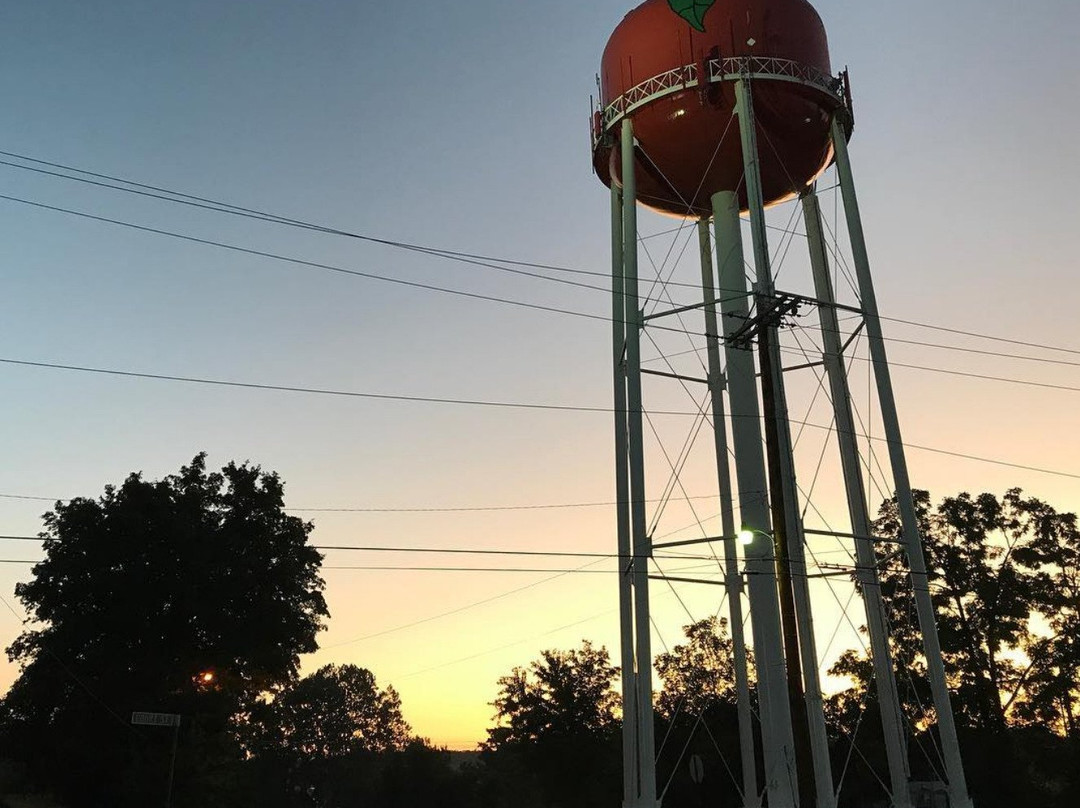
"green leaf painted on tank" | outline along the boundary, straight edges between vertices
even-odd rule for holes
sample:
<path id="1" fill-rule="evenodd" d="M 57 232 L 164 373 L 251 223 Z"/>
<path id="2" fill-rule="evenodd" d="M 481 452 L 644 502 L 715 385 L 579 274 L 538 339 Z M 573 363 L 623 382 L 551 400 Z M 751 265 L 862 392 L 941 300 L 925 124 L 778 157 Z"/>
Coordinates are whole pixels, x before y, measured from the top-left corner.
<path id="1" fill-rule="evenodd" d="M 705 32 L 704 18 L 709 9 L 715 4 L 716 0 L 669 0 L 669 6 L 678 14 L 688 21 L 697 30 Z"/>

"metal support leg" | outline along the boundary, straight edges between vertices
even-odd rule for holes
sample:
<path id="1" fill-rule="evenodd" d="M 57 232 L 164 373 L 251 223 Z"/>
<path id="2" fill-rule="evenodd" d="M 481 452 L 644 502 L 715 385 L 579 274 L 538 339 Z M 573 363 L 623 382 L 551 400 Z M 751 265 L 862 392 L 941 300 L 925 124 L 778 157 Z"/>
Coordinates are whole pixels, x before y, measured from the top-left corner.
<path id="1" fill-rule="evenodd" d="M 725 343 L 732 424 L 732 432 L 742 529 L 753 531 L 756 539 L 745 549 L 750 607 L 758 679 L 765 780 L 770 808 L 792 808 L 795 803 L 795 758 L 790 709 L 785 685 L 786 671 L 780 632 L 780 617 L 772 543 L 765 537 L 772 536 L 755 367 L 752 351 Z M 747 284 L 745 276 L 738 195 L 733 192 L 720 192 L 712 198 L 719 268 L 719 284 L 725 335 L 743 324 L 749 315 Z"/>
<path id="2" fill-rule="evenodd" d="M 628 454 L 626 371 L 625 364 L 626 339 L 623 225 L 623 205 L 621 191 L 612 181 L 612 308 L 616 478 L 617 506 L 617 543 L 620 569 L 619 593 L 621 649 L 621 689 L 623 720 L 622 738 L 623 760 L 623 808 L 637 808 L 637 713 L 634 665 L 633 586 Z"/>
<path id="3" fill-rule="evenodd" d="M 774 332 L 768 342 L 772 386 L 775 397 L 775 423 L 779 454 L 778 463 L 787 517 L 788 539 L 791 556 L 792 585 L 798 626 L 798 646 L 802 670 L 805 705 L 817 808 L 834 808 L 835 801 L 813 625 L 804 549 L 804 536 L 799 512 L 790 429 L 788 419 L 779 343 Z M 748 82 L 740 79 L 735 85 L 745 172 L 744 174 L 752 232 L 758 292 L 767 296 L 774 292 L 768 245 L 752 97 Z"/>
<path id="4" fill-rule="evenodd" d="M 714 438 L 725 561 L 725 580 L 728 596 L 740 743 L 744 808 L 758 808 L 760 804 L 756 766 L 757 757 L 754 742 L 742 604 L 743 586 L 738 564 L 736 534 L 739 529 L 735 524 L 733 509 L 733 493 L 729 460 L 724 395 L 726 382 L 720 362 L 719 335 L 712 249 L 708 220 L 702 219 L 698 224 L 709 373 Z M 721 291 L 720 298 L 727 293 Z"/>
<path id="5" fill-rule="evenodd" d="M 888 640 L 888 627 L 877 566 L 877 555 L 871 540 L 871 525 L 860 461 L 848 379 L 842 350 L 842 339 L 835 304 L 835 293 L 829 271 L 829 258 L 822 225 L 820 207 L 816 193 L 809 191 L 803 196 L 802 203 L 817 298 L 823 303 L 818 307 L 824 346 L 824 361 L 829 381 L 845 485 L 849 513 L 855 545 L 859 582 L 866 608 L 868 630 L 894 808 L 911 808 L 909 787 L 910 775 L 904 721 L 897 690 L 894 666 Z"/>
<path id="6" fill-rule="evenodd" d="M 951 808 L 971 808 L 972 804 L 967 788 L 944 667 L 922 544 L 918 531 L 916 514 L 879 314 L 844 129 L 841 121 L 834 117 L 832 135 L 848 227 L 878 393 L 879 402 L 890 458 L 912 584 L 920 625 L 948 781 Z"/>
<path id="7" fill-rule="evenodd" d="M 623 195 L 623 246 L 626 346 L 627 416 L 629 456 L 630 505 L 634 561 L 635 649 L 636 669 L 638 779 L 641 808 L 657 807 L 655 762 L 654 715 L 652 700 L 652 667 L 648 564 L 652 556 L 651 539 L 646 521 L 640 341 L 642 313 L 639 307 L 637 258 L 638 254 L 634 134 L 631 120 L 623 120 L 621 136 Z"/>

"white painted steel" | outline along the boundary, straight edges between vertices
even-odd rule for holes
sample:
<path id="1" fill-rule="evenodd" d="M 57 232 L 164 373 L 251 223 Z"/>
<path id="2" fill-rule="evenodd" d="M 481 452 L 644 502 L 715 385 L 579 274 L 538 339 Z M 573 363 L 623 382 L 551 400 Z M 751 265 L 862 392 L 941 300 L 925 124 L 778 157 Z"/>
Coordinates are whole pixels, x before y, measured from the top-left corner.
<path id="1" fill-rule="evenodd" d="M 774 326 L 762 326 L 773 329 L 773 339 L 769 340 L 769 353 L 776 407 L 776 430 L 779 444 L 780 482 L 784 495 L 792 584 L 799 638 L 799 649 L 809 733 L 817 808 L 834 808 L 835 801 L 812 616 L 801 522 L 779 342 Z M 736 81 L 736 95 L 744 162 L 744 182 L 747 192 L 758 293 L 771 298 L 774 290 L 768 245 L 752 94 L 748 79 Z"/>
<path id="2" fill-rule="evenodd" d="M 743 592 L 742 577 L 739 571 L 733 503 L 733 493 L 729 459 L 724 393 L 726 384 L 720 357 L 720 334 L 717 314 L 713 254 L 708 221 L 703 219 L 698 224 L 707 348 L 715 453 L 725 561 L 725 581 L 729 607 L 729 626 L 731 631 L 742 770 L 742 789 L 745 808 L 759 808 L 760 804 L 757 777 L 757 757 L 753 731 L 746 646 L 743 623 Z"/>
<path id="3" fill-rule="evenodd" d="M 842 338 L 835 305 L 835 292 L 830 275 L 828 249 L 824 236 L 819 201 L 812 189 L 803 196 L 802 205 L 808 240 L 824 348 L 823 358 L 829 382 L 847 501 L 858 568 L 857 575 L 866 609 L 870 648 L 883 731 L 894 808 L 912 808 L 909 788 L 910 774 L 905 731 L 905 721 L 900 705 L 893 662 L 888 639 L 888 625 L 882 597 L 877 555 L 871 538 L 871 524 L 860 461 L 849 383 L 842 348 Z"/>
<path id="4" fill-rule="evenodd" d="M 837 116 L 832 121 L 832 134 L 845 211 L 882 417 L 901 519 L 903 534 L 935 708 L 949 788 L 950 808 L 971 808 L 972 804 L 967 787 L 943 661 L 921 539 L 919 535 L 914 502 L 876 297 L 843 123 Z"/>
<path id="5" fill-rule="evenodd" d="M 729 341 L 725 343 L 733 444 L 741 520 L 740 531 L 752 530 L 758 539 L 744 548 L 748 578 L 747 585 L 758 683 L 765 781 L 764 785 L 771 808 L 793 808 L 795 804 L 795 755 L 780 626 L 780 615 L 773 547 L 766 538 L 772 533 L 754 358 L 751 349 L 737 347 Z M 719 284 L 725 335 L 745 322 L 749 311 L 738 197 L 736 193 L 725 190 L 712 198 L 719 270 Z"/>
<path id="6" fill-rule="evenodd" d="M 646 497 L 644 463 L 640 341 L 643 314 L 639 308 L 638 271 L 637 207 L 635 167 L 635 143 L 631 121 L 626 118 L 623 122 L 621 136 L 623 195 L 623 250 L 626 345 L 627 415 L 628 435 L 631 527 L 634 562 L 635 649 L 638 794 L 640 808 L 658 808 L 656 783 L 654 714 L 652 700 L 652 667 L 648 564 L 652 554 L 646 519 Z"/>
<path id="7" fill-rule="evenodd" d="M 828 95 L 831 105 L 843 100 L 843 80 L 826 75 L 816 68 L 786 59 L 771 57 L 743 56 L 709 60 L 707 83 L 734 82 L 745 79 L 785 82 L 799 84 Z M 695 63 L 675 68 L 643 81 L 603 107 L 602 116 L 603 133 L 613 133 L 622 120 L 638 109 L 664 97 L 699 86 L 700 66 Z"/>
<path id="8" fill-rule="evenodd" d="M 622 194 L 612 177 L 611 190 L 613 371 L 614 383 L 616 508 L 617 540 L 620 567 L 619 586 L 621 669 L 621 694 L 623 717 L 622 740 L 623 762 L 623 808 L 637 808 L 637 739 L 634 661 L 633 578 L 629 494 L 626 374 L 625 367 L 626 339 L 623 244 L 623 205 Z"/>

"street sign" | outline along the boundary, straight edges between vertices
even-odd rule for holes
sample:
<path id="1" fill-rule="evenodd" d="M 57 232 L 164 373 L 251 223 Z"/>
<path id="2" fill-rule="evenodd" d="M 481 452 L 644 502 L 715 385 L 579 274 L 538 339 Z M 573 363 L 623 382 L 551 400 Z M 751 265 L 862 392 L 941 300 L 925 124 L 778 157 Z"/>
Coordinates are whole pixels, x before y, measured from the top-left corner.
<path id="1" fill-rule="evenodd" d="M 180 727 L 181 716 L 177 714 L 146 712 L 133 712 L 131 719 L 132 725 L 137 725 L 167 727 Z"/>
<path id="2" fill-rule="evenodd" d="M 704 778 L 705 772 L 703 760 L 700 755 L 695 754 L 690 757 L 689 766 L 691 780 L 696 784 L 701 784 Z"/>

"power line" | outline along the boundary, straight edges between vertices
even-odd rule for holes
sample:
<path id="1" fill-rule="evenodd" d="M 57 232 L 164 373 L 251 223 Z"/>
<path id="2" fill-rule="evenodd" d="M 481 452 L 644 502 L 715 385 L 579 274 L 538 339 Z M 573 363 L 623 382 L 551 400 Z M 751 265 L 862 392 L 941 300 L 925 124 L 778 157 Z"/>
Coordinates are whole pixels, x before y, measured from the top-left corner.
<path id="1" fill-rule="evenodd" d="M 293 264 L 440 293 L 604 322 L 612 322 L 612 317 L 478 293 L 398 278 L 293 257 L 148 226 L 0 194 L 2 199 L 43 209 L 154 234 Z M 1080 392 L 1080 387 L 1076 387 L 970 373 L 960 371 L 894 362 L 893 366 L 945 374 L 1071 392 Z M 1049 350 L 1080 354 L 1080 351 L 995 337 L 893 318 L 880 318 L 911 325 Z M 885 338 L 891 341 L 1006 358 L 1074 365 L 1079 363 L 1067 363 L 1037 358 L 980 351 L 956 346 L 948 346 L 889 338 Z M 688 329 L 652 324 L 648 328 L 679 334 L 696 334 Z M 608 292 L 604 288 L 588 286 L 587 288 Z M 421 250 L 435 254 L 429 247 Z"/>
<path id="2" fill-rule="evenodd" d="M 503 258 L 422 245 L 358 233 L 187 193 L 12 152 L 0 150 L 0 155 L 81 175 L 74 176 L 3 160 L 0 164 L 12 168 L 203 209 L 312 231 L 474 264 L 499 271 L 518 272 L 510 267 L 524 267 L 606 279 L 609 273 L 535 262 Z M 1080 355 L 1079 350 L 952 328 L 899 318 L 880 316 L 882 320 L 949 333 L 1044 350 Z M 0 197 L 12 201 L 56 211 L 179 238 L 193 238 L 80 212 L 11 197 Z M 891 341 L 964 352 L 985 353 L 979 350 L 890 338 L 885 338 Z M 540 279 L 566 283 L 564 279 L 524 272 L 517 273 Z M 1053 362 L 1033 357 L 987 353 L 1008 358 Z M 681 227 L 652 234 L 651 238 L 682 231 Z M 696 284 L 668 281 L 668 285 L 698 288 Z M 574 285 L 606 292 L 606 288 L 568 282 Z M 398 279 L 378 278 L 394 283 Z M 437 290 L 453 294 L 457 290 Z M 517 305 L 522 302 L 500 301 Z M 788 233 L 788 228 L 774 228 Z M 1079 363 L 1060 362 L 1069 365 Z M 231 248 L 221 244 L 212 245 Z"/>
<path id="3" fill-rule="evenodd" d="M 884 337 L 886 342 L 924 347 L 985 356 L 1002 359 L 1019 360 L 1071 367 L 1080 367 L 1080 362 L 1076 362 L 1024 355 L 997 352 L 944 344 L 913 340 L 909 340 L 895 337 Z M 1067 349 L 1053 349 L 1063 351 Z"/>
<path id="4" fill-rule="evenodd" d="M 622 555 L 614 553 L 531 550 L 495 548 L 425 547 L 398 545 L 366 546 L 360 545 L 325 545 L 315 544 L 309 546 L 316 550 L 330 552 L 354 552 L 420 554 L 530 557 L 612 560 L 632 560 L 646 557 L 638 555 Z M 661 554 L 647 557 L 665 560 L 680 560 L 715 561 L 715 556 L 684 554 L 671 555 Z M 45 541 L 50 537 L 9 535 L 0 536 L 0 540 L 39 542 Z"/>
<path id="5" fill-rule="evenodd" d="M 510 505 L 423 507 L 287 507 L 283 509 L 290 513 L 359 514 L 437 514 L 528 511 L 613 507 L 621 503 L 613 501 L 598 501 L 597 502 L 553 503 Z M 16 494 L 0 493 L 0 499 L 6 499 L 53 503 L 71 501 L 61 497 L 47 497 Z M 716 495 L 689 497 L 693 500 L 716 500 Z M 647 499 L 645 504 L 654 504 L 662 500 L 656 499 Z"/>
<path id="6" fill-rule="evenodd" d="M 407 623 L 339 642 L 322 646 L 326 650 L 378 638 L 403 631 L 460 614 L 467 611 L 495 602 L 543 585 L 565 577 L 566 573 L 559 573 L 552 576 L 458 607 Z M 599 561 L 583 565 L 580 569 L 586 569 Z"/>
<path id="7" fill-rule="evenodd" d="M 429 514 L 526 511 L 565 509 L 582 509 L 604 507 L 613 507 L 621 503 L 613 501 L 598 502 L 481 506 L 433 507 L 405 507 L 397 508 L 375 507 L 339 507 L 309 508 L 301 507 L 284 509 L 294 513 L 359 513 L 382 514 Z M 705 500 L 716 499 L 716 495 L 690 497 L 695 500 Z M 653 504 L 662 500 L 648 499 L 645 504 Z"/>
<path id="8" fill-rule="evenodd" d="M 545 404 L 471 399 L 461 399 L 393 394 L 387 394 L 259 383 L 150 373 L 4 358 L 0 358 L 0 364 L 51 369 L 112 376 L 248 389 L 376 400 L 515 409 L 582 412 L 613 414 L 613 409 L 608 407 Z M 682 412 L 659 412 L 666 415 L 689 415 Z"/>
<path id="9" fill-rule="evenodd" d="M 625 573 L 619 569 L 591 570 L 578 568 L 572 569 L 517 567 L 479 567 L 457 566 L 432 566 L 361 565 L 357 566 L 325 566 L 320 569 L 337 571 L 424 572 L 455 573 L 499 573 L 514 574 L 557 573 L 561 575 L 620 575 Z M 693 571 L 699 574 L 705 574 L 699 565 L 689 569 L 673 570 L 677 572 Z M 713 565 L 707 565 L 710 570 Z"/>
<path id="10" fill-rule="evenodd" d="M 974 332 L 926 323 L 898 318 L 879 316 L 881 320 L 922 328 L 965 336 L 1038 349 L 1071 354 L 1080 355 L 1080 350 L 1026 341 Z"/>
<path id="11" fill-rule="evenodd" d="M 383 394 L 220 380 L 118 370 L 0 358 L 0 364 L 64 370 L 94 374 L 237 388 L 312 394 L 350 398 L 528 410 L 577 412 L 614 414 L 613 408 L 516 402 L 508 402 Z M 1080 474 L 1064 472 L 914 444 L 904 443 L 907 448 L 1001 466 L 1076 479 L 1080 479 Z M 650 414 L 669 416 L 698 417 L 701 412 L 654 410 Z M 792 420 L 791 424 L 832 431 L 832 426 Z M 888 442 L 884 437 L 860 435 L 861 438 L 878 442 Z"/>
<path id="12" fill-rule="evenodd" d="M 48 204 L 0 193 L 0 199 L 41 209 L 197 244 L 301 266 L 443 294 L 608 323 L 626 321 L 615 321 L 607 315 L 595 314 L 447 287 L 399 278 L 303 259 L 164 229 Z M 693 333 L 680 328 L 650 324 L 651 329 L 680 334 Z M 742 299 L 750 293 L 739 291 L 733 299 Z M 589 286 L 609 294 L 609 290 Z"/>
<path id="13" fill-rule="evenodd" d="M 342 237 L 393 248 L 420 253 L 555 282 L 566 282 L 558 278 L 515 270 L 510 267 L 523 267 L 610 280 L 610 273 L 535 262 L 502 258 L 423 245 L 368 235 L 220 201 L 207 197 L 198 196 L 67 165 L 0 150 L 0 155 L 83 175 L 75 176 L 0 160 L 0 165 L 72 181 L 211 211 Z M 684 283 L 674 283 L 670 285 L 699 288 L 697 284 Z M 593 286 L 581 284 L 584 288 L 601 289 Z"/>
<path id="14" fill-rule="evenodd" d="M 270 252 L 139 224 L 38 202 L 8 195 L 0 194 L 1 199 L 63 214 L 135 230 L 235 252 L 331 272 L 440 293 L 588 319 L 610 322 L 610 317 L 548 306 L 418 282 L 292 257 Z"/>

